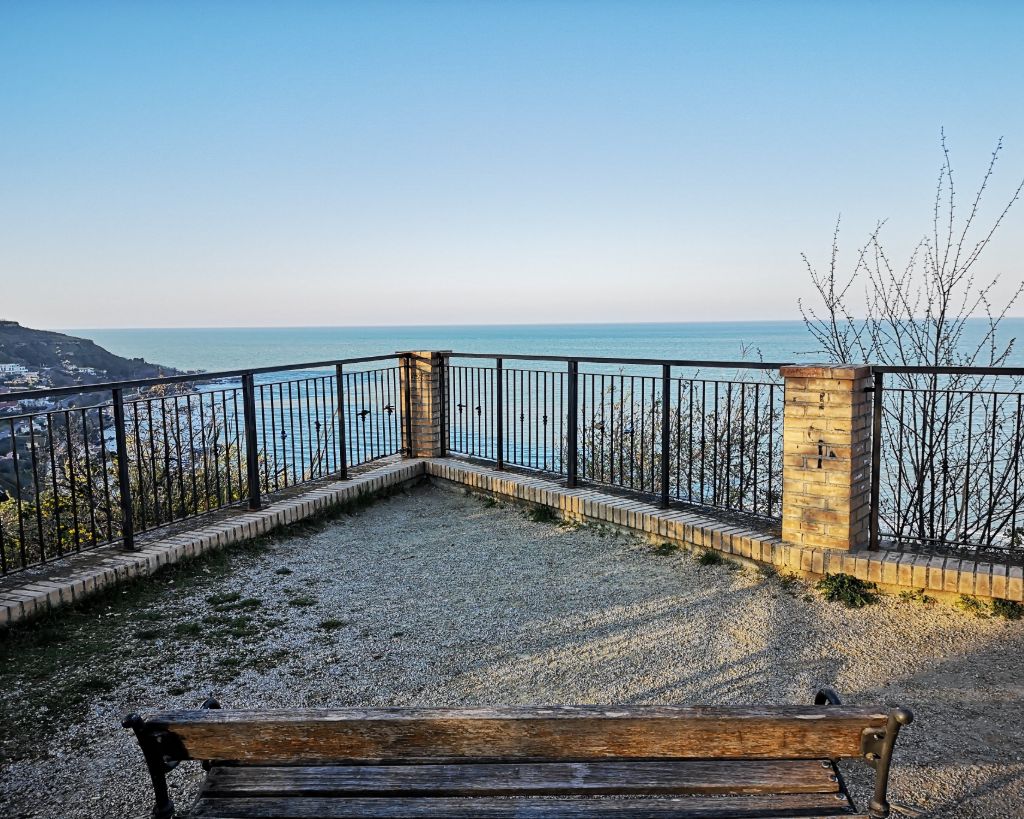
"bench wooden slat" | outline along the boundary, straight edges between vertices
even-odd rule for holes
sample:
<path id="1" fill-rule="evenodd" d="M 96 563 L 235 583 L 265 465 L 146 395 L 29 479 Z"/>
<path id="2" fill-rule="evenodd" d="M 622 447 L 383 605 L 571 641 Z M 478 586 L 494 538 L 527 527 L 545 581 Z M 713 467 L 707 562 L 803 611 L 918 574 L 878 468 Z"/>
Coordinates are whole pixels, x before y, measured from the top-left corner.
<path id="1" fill-rule="evenodd" d="M 565 706 L 544 708 L 408 709 L 277 711 L 239 711 L 217 710 L 172 712 L 153 715 L 146 721 L 157 730 L 165 730 L 177 737 L 182 758 L 289 764 L 330 762 L 559 760 L 751 758 L 772 759 L 850 758 L 859 756 L 862 730 L 884 728 L 887 715 L 871 709 L 834 706 L 829 708 L 792 706 L 779 708 L 636 706 L 625 708 Z"/>
<path id="2" fill-rule="evenodd" d="M 275 767 L 269 766 L 213 766 L 203 787 L 203 796 L 270 796 L 505 795 L 606 794 L 638 795 L 675 794 L 837 793 L 840 787 L 830 762 L 823 760 L 755 761 L 723 760 L 659 762 L 645 761 L 615 762 L 500 764 Z"/>
<path id="3" fill-rule="evenodd" d="M 616 817 L 620 819 L 700 819 L 706 817 L 815 817 L 850 816 L 848 801 L 841 801 L 833 795 L 796 794 L 776 796 L 699 797 L 668 798 L 660 797 L 630 799 L 573 797 L 562 799 L 538 798 L 354 798 L 332 799 L 310 798 L 256 798 L 224 799 L 200 798 L 189 814 L 190 819 L 368 819 L 580 819 L 584 817 Z"/>

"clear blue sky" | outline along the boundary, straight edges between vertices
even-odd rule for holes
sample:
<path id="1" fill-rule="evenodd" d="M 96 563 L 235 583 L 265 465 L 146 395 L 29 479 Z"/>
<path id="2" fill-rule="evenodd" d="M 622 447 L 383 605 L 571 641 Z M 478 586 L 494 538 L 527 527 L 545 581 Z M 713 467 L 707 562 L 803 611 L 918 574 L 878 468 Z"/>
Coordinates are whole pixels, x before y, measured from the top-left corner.
<path id="1" fill-rule="evenodd" d="M 792 318 L 807 284 L 799 252 L 825 263 L 834 219 L 842 211 L 848 249 L 882 216 L 898 256 L 926 229 L 939 161 L 938 132 L 945 126 L 963 190 L 971 187 L 999 135 L 1007 144 L 992 204 L 1024 174 L 1024 3 L 740 2 L 370 2 L 6 2 L 0 8 L 0 314 L 44 327 L 387 324 Z M 981 272 L 1019 281 L 1024 271 L 1024 205 L 993 245 Z"/>

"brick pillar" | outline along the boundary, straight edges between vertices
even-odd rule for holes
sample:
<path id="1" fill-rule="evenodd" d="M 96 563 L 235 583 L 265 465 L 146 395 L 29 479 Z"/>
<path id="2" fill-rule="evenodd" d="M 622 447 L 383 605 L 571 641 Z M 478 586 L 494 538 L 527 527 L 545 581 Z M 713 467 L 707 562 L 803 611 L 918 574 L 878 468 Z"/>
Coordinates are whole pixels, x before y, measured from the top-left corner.
<path id="1" fill-rule="evenodd" d="M 871 395 L 864 390 L 872 385 L 871 368 L 865 365 L 794 365 L 781 368 L 780 372 L 785 381 L 782 536 L 785 541 L 810 548 L 853 549 L 867 547 L 869 539 L 871 429 L 872 416 Z"/>
<path id="2" fill-rule="evenodd" d="M 402 433 L 403 439 L 403 450 L 411 457 L 439 457 L 445 454 L 443 435 L 443 375 L 444 351 L 415 351 L 397 353 L 403 357 L 400 369 L 402 398 L 405 415 Z"/>

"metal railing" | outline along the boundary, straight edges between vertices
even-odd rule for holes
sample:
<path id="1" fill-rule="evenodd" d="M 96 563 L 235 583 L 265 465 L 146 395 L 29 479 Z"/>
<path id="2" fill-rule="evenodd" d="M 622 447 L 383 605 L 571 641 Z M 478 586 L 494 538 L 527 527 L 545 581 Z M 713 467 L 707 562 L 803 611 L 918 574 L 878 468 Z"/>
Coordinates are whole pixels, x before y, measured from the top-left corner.
<path id="1" fill-rule="evenodd" d="M 769 363 L 475 354 L 447 353 L 445 371 L 444 441 L 449 452 L 494 463 L 562 476 L 570 487 L 582 482 L 657 498 L 663 506 L 676 502 L 777 521 L 781 515 L 782 423 L 784 387 L 774 374 L 782 364 Z M 704 374 L 732 370 L 731 377 Z M 476 364 L 479 359 L 492 359 L 493 364 Z"/>
<path id="2" fill-rule="evenodd" d="M 87 549 L 115 543 L 132 549 L 136 536 L 234 505 L 261 506 L 263 496 L 330 476 L 345 478 L 349 468 L 401 453 L 411 437 L 410 353 L 397 354 L 3 394 L 4 402 L 29 402 L 15 415 L 0 417 L 0 575 L 14 572 Z M 440 436 L 445 452 L 558 477 L 569 486 L 592 485 L 671 504 L 715 510 L 774 525 L 781 517 L 785 390 L 776 363 L 445 353 L 438 381 L 443 399 Z M 873 367 L 869 547 L 1004 557 L 1024 554 L 1024 368 Z"/>
<path id="3" fill-rule="evenodd" d="M 887 547 L 917 552 L 999 556 L 1024 555 L 1024 368 L 950 367 L 874 367 L 870 541 L 871 548 Z"/>
<path id="4" fill-rule="evenodd" d="M 390 355 L 3 394 L 5 402 L 53 403 L 57 399 L 87 396 L 86 405 L 23 411 L 0 419 L 0 568 L 3 575 L 87 549 L 117 543 L 132 549 L 136 535 L 241 503 L 257 510 L 266 494 L 331 476 L 346 478 L 347 469 L 401 452 L 403 418 L 407 415 L 400 390 L 402 358 Z M 280 377 L 302 370 L 301 377 Z"/>

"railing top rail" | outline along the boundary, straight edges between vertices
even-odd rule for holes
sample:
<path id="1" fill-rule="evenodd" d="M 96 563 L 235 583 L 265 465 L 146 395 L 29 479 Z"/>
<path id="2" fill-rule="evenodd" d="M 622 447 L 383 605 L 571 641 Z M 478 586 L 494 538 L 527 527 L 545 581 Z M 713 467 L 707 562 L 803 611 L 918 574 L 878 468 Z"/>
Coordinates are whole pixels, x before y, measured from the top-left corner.
<path id="1" fill-rule="evenodd" d="M 765 362 L 694 360 L 573 356 L 536 355 L 526 354 L 488 353 L 443 352 L 444 358 L 496 359 L 526 361 L 541 361 L 637 365 L 714 368 L 719 369 L 745 369 L 770 370 L 789 365 L 793 362 Z"/>
<path id="2" fill-rule="evenodd" d="M 1024 367 L 990 367 L 968 366 L 905 366 L 871 365 L 873 373 L 892 374 L 949 375 L 989 375 L 1009 377 L 1024 377 Z"/>
<path id="3" fill-rule="evenodd" d="M 113 390 L 212 380 L 278 372 L 284 372 L 327 367 L 331 366 L 364 363 L 400 358 L 401 355 L 389 354 L 284 365 L 257 367 L 215 372 L 149 378 L 124 381 L 95 383 L 57 388 L 26 390 L 0 394 L 0 400 L 9 401 L 32 400 Z"/>

